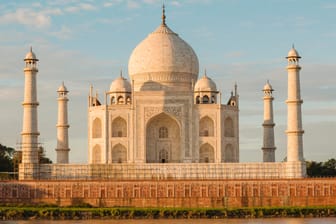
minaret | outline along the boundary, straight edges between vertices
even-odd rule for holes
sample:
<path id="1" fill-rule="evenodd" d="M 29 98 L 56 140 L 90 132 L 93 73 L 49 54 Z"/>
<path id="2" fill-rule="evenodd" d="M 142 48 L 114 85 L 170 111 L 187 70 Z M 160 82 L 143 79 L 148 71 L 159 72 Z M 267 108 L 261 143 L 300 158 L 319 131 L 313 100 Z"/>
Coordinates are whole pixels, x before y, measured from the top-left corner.
<path id="1" fill-rule="evenodd" d="M 64 85 L 64 83 L 62 83 L 57 92 L 58 94 L 58 122 L 56 126 L 57 128 L 57 146 L 56 150 L 57 154 L 57 163 L 69 163 L 69 151 L 70 151 L 68 143 L 68 127 L 69 129 L 68 120 L 68 116 L 67 105 L 68 101 L 67 94 L 68 93 L 67 89 Z"/>
<path id="2" fill-rule="evenodd" d="M 23 126 L 21 134 L 22 138 L 22 162 L 19 169 L 19 180 L 33 179 L 37 177 L 38 173 L 39 154 L 38 149 L 38 138 L 39 134 L 38 130 L 37 109 L 39 104 L 37 100 L 36 80 L 36 76 L 38 72 L 37 63 L 38 60 L 31 47 L 30 50 L 26 55 L 24 60 L 25 62 L 24 74 L 25 76 L 24 97 L 23 106 Z"/>
<path id="3" fill-rule="evenodd" d="M 263 151 L 263 162 L 275 162 L 275 150 L 276 148 L 274 142 L 274 127 L 275 125 L 273 119 L 273 99 L 272 92 L 274 91 L 272 87 L 269 82 L 268 80 L 267 82 L 263 89 L 264 95 L 263 99 L 264 101 L 264 110 L 263 137 L 263 145 L 262 149 Z"/>
<path id="4" fill-rule="evenodd" d="M 304 161 L 303 154 L 303 144 L 302 137 L 304 132 L 302 128 L 302 120 L 301 105 L 303 102 L 300 95 L 300 72 L 301 68 L 299 64 L 299 59 L 301 58 L 298 53 L 293 46 L 289 52 L 287 57 L 288 64 L 287 68 L 288 74 L 288 98 L 286 102 L 287 104 L 288 111 L 287 132 L 286 130 L 287 138 L 287 162 L 293 162 Z"/>

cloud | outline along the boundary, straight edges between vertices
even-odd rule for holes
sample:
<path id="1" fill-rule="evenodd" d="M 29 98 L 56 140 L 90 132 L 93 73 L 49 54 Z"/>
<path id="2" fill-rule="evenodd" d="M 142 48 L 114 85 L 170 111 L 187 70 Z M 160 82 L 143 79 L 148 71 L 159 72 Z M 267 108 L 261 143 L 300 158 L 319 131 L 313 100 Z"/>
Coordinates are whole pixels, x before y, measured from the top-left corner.
<path id="1" fill-rule="evenodd" d="M 66 13 L 67 12 L 74 13 L 81 11 L 93 11 L 97 9 L 96 7 L 91 4 L 87 3 L 82 3 L 78 4 L 74 6 L 70 6 L 65 8 Z"/>
<path id="2" fill-rule="evenodd" d="M 245 53 L 241 51 L 231 51 L 233 52 L 229 52 L 224 55 L 224 58 L 230 58 L 234 57 L 235 58 L 239 58 L 245 55 Z"/>
<path id="3" fill-rule="evenodd" d="M 131 17 L 126 17 L 128 18 L 112 19 L 107 19 L 103 18 L 97 19 L 96 23 L 97 22 L 103 24 L 118 25 L 120 25 L 128 23 L 133 20 L 132 19 Z"/>
<path id="4" fill-rule="evenodd" d="M 114 5 L 112 2 L 107 2 L 103 4 L 103 7 L 110 7 Z"/>
<path id="5" fill-rule="evenodd" d="M 328 9 L 336 9 L 336 3 L 327 3 L 329 4 L 325 4 L 321 7 L 323 8 Z"/>
<path id="6" fill-rule="evenodd" d="M 37 28 L 42 28 L 49 27 L 51 23 L 51 20 L 49 15 L 43 12 L 36 12 L 31 9 L 27 9 L 19 8 L 14 12 L 8 13 L 0 17 L 0 24 L 7 24 L 16 23 L 20 24 Z"/>
<path id="7" fill-rule="evenodd" d="M 194 4 L 198 4 L 199 3 L 204 4 L 208 4 L 212 3 L 213 0 L 188 0 L 187 3 Z"/>
<path id="8" fill-rule="evenodd" d="M 81 8 L 81 9 L 89 11 L 94 10 L 96 10 L 96 7 L 90 4 L 86 3 L 83 3 L 79 5 Z"/>
<path id="9" fill-rule="evenodd" d="M 176 1 L 171 1 L 171 5 L 176 6 L 181 6 L 182 4 L 180 2 Z"/>
<path id="10" fill-rule="evenodd" d="M 158 0 L 143 0 L 144 3 L 149 4 L 156 4 L 162 1 Z"/>
<path id="11" fill-rule="evenodd" d="M 129 0 L 127 3 L 127 7 L 131 9 L 139 8 L 140 6 L 140 4 L 138 2 Z"/>
<path id="12" fill-rule="evenodd" d="M 40 12 L 47 15 L 62 15 L 63 13 L 61 9 L 57 8 L 47 8 L 42 11 Z"/>
<path id="13" fill-rule="evenodd" d="M 69 39 L 71 38 L 73 33 L 71 29 L 65 26 L 64 27 L 63 25 L 59 31 L 51 32 L 50 33 L 51 36 L 54 36 L 60 39 Z"/>

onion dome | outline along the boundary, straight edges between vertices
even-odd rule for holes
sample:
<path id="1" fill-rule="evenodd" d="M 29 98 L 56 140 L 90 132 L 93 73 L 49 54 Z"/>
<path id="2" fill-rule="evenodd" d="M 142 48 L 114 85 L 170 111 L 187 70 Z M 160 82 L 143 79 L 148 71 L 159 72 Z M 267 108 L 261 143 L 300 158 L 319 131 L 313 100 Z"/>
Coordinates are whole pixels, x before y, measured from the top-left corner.
<path id="1" fill-rule="evenodd" d="M 199 62 L 196 54 L 190 45 L 181 38 L 166 25 L 165 18 L 164 9 L 163 7 L 162 23 L 155 31 L 151 33 L 141 42 L 137 46 L 133 51 L 129 59 L 128 70 L 131 79 L 140 84 L 150 80 L 151 81 L 169 83 L 171 83 L 180 81 L 192 83 L 192 80 L 196 80 L 199 70 Z M 162 75 L 163 73 L 167 75 L 163 79 Z"/>
<path id="2" fill-rule="evenodd" d="M 28 60 L 32 60 L 37 61 L 39 60 L 37 59 L 35 53 L 32 51 L 32 47 L 30 47 L 30 51 L 26 54 L 24 61 Z"/>
<path id="3" fill-rule="evenodd" d="M 299 55 L 299 54 L 295 48 L 294 49 L 294 44 L 288 53 L 288 56 L 285 58 L 301 58 Z"/>
<path id="4" fill-rule="evenodd" d="M 119 77 L 112 82 L 110 86 L 110 92 L 131 92 L 131 85 L 127 79 L 122 76 L 122 74 L 120 74 L 120 77 Z"/>
<path id="5" fill-rule="evenodd" d="M 67 88 L 65 86 L 63 81 L 61 85 L 58 89 L 57 92 L 68 92 Z"/>
<path id="6" fill-rule="evenodd" d="M 216 85 L 213 81 L 213 80 L 208 77 L 205 71 L 205 73 L 202 78 L 197 81 L 194 88 L 194 91 L 217 91 Z"/>

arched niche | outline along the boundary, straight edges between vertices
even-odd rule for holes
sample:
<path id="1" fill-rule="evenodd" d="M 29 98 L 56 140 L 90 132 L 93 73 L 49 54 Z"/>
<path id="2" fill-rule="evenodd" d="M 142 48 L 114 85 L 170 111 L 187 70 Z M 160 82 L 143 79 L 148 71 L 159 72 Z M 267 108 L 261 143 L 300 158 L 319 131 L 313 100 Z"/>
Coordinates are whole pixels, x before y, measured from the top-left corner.
<path id="1" fill-rule="evenodd" d="M 222 153 L 222 161 L 225 162 L 236 162 L 235 157 L 235 151 L 233 146 L 231 145 L 233 144 L 227 144 L 225 147 L 224 153 Z"/>
<path id="2" fill-rule="evenodd" d="M 213 163 L 214 161 L 214 149 L 209 143 L 205 143 L 200 147 L 199 154 L 199 162 L 202 163 Z"/>
<path id="3" fill-rule="evenodd" d="M 214 122 L 210 117 L 206 116 L 202 118 L 199 123 L 199 136 L 206 136 L 204 137 L 210 136 L 214 136 Z"/>
<path id="4" fill-rule="evenodd" d="M 112 122 L 112 137 L 127 137 L 127 124 L 126 120 L 120 117 L 116 117 Z"/>
<path id="5" fill-rule="evenodd" d="M 102 163 L 102 158 L 101 158 L 102 156 L 101 149 L 100 145 L 95 145 L 92 150 L 92 163 L 94 164 L 98 164 Z"/>
<path id="6" fill-rule="evenodd" d="M 227 137 L 234 137 L 234 127 L 232 118 L 229 117 L 225 119 L 224 124 L 224 136 Z"/>
<path id="7" fill-rule="evenodd" d="M 100 119 L 99 118 L 95 118 L 92 124 L 92 138 L 101 138 L 102 136 L 102 123 Z"/>
<path id="8" fill-rule="evenodd" d="M 119 144 L 115 145 L 112 149 L 112 163 L 122 163 L 127 162 L 127 151 L 126 147 L 121 144 Z"/>

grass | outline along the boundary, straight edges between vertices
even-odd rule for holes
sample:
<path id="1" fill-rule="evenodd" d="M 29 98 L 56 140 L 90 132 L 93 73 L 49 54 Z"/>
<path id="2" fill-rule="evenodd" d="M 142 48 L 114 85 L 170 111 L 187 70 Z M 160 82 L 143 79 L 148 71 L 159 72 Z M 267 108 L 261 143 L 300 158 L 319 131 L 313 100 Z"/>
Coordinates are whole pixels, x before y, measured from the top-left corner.
<path id="1" fill-rule="evenodd" d="M 99 208 L 87 206 L 85 207 L 59 207 L 51 205 L 42 205 L 38 207 L 23 206 L 0 206 L 0 220 L 34 219 L 107 219 L 105 218 L 114 219 L 188 219 L 209 218 L 213 219 L 222 218 L 263 218 L 286 217 L 336 217 L 336 206 L 324 207 L 271 207 L 249 208 L 123 208 L 116 207 L 110 208 Z"/>

